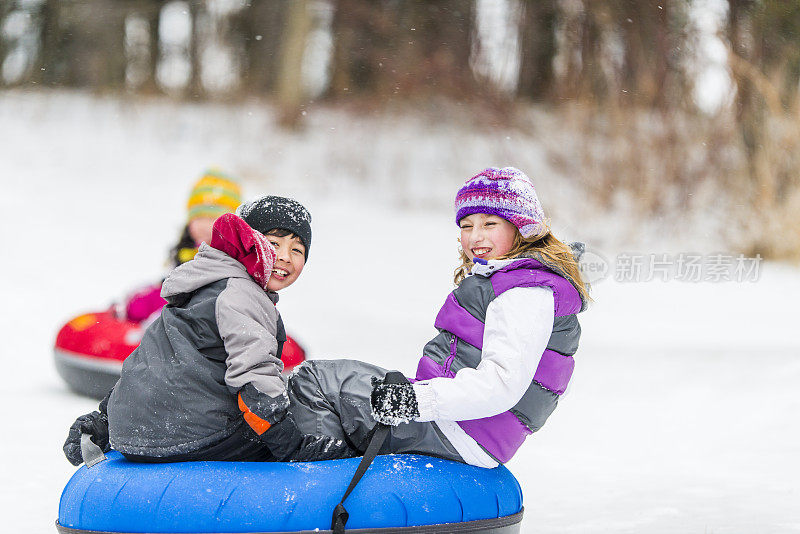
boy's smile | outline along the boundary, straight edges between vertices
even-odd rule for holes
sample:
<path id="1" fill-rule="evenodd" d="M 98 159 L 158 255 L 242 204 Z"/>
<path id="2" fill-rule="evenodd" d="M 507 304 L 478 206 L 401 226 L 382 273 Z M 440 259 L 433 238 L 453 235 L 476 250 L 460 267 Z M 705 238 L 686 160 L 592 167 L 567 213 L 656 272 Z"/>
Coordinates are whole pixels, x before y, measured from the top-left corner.
<path id="1" fill-rule="evenodd" d="M 474 261 L 475 257 L 485 260 L 497 258 L 503 256 L 512 250 L 517 229 L 512 223 L 499 216 L 477 213 L 465 217 L 458 222 L 461 229 L 460 243 L 464 252 L 470 260 Z"/>

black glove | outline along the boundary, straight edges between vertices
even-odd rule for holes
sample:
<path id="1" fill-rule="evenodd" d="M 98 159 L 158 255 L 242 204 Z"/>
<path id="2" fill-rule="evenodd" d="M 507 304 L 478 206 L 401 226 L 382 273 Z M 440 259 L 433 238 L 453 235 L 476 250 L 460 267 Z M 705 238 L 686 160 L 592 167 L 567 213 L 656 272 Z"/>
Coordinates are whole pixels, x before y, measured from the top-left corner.
<path id="1" fill-rule="evenodd" d="M 420 416 L 417 399 L 413 387 L 409 381 L 399 373 L 394 372 L 390 381 L 388 373 L 386 379 L 382 380 L 375 377 L 371 379 L 373 389 L 370 396 L 373 418 L 380 423 L 392 426 L 396 426 L 402 423 L 408 423 Z"/>
<path id="2" fill-rule="evenodd" d="M 328 436 L 318 436 L 307 434 L 302 437 L 300 445 L 292 457 L 290 461 L 300 461 L 304 462 L 340 459 L 360 456 L 360 453 L 352 449 L 345 441 Z"/>
<path id="3" fill-rule="evenodd" d="M 95 411 L 91 413 L 80 416 L 72 425 L 69 430 L 68 435 L 63 447 L 64 454 L 71 463 L 76 466 L 80 465 L 83 461 L 81 450 L 81 434 L 91 434 L 91 440 L 104 452 L 108 452 L 111 448 L 109 440 L 108 419 L 107 407 L 113 388 L 101 401 L 99 405 L 99 411 Z"/>
<path id="4" fill-rule="evenodd" d="M 285 462 L 290 461 L 316 461 L 346 458 L 357 456 L 357 452 L 351 449 L 346 442 L 327 436 L 318 436 L 310 434 L 302 434 L 296 425 L 291 415 L 289 414 L 273 425 L 259 436 L 259 440 L 267 446 L 277 461 Z"/>
<path id="5" fill-rule="evenodd" d="M 63 447 L 64 454 L 71 463 L 76 466 L 80 465 L 83 461 L 81 450 L 81 434 L 91 434 L 91 441 L 95 443 L 103 452 L 107 452 L 111 449 L 109 441 L 108 421 L 107 414 L 95 411 L 88 414 L 83 415 L 77 418 L 70 428 L 68 435 Z"/>

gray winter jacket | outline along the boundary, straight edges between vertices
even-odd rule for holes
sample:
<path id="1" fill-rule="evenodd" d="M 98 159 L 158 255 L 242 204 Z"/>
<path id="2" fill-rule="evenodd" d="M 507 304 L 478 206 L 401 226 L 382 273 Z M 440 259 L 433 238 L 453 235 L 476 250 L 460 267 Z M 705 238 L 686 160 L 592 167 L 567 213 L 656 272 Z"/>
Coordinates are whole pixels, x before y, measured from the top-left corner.
<path id="1" fill-rule="evenodd" d="M 111 394 L 108 407 L 110 439 L 113 447 L 123 453 L 155 457 L 166 457 L 198 450 L 220 441 L 239 429 L 244 422 L 237 398 L 239 393 L 250 410 L 270 423 L 281 418 L 288 405 L 280 355 L 285 335 L 282 322 L 275 306 L 279 296 L 273 292 L 266 293 L 249 275 L 243 265 L 223 252 L 203 244 L 195 258 L 173 270 L 163 284 L 161 296 L 168 301 L 159 318 L 147 329 L 140 345 L 124 362 L 121 377 Z"/>

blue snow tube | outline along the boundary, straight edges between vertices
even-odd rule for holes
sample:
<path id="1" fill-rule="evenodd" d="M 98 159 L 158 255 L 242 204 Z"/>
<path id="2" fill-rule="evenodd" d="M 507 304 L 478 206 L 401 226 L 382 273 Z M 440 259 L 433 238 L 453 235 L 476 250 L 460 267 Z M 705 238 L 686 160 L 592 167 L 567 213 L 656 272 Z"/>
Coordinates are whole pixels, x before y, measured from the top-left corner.
<path id="1" fill-rule="evenodd" d="M 57 528 L 61 534 L 94 533 L 271 533 L 330 532 L 332 511 L 340 500 L 359 462 L 358 458 L 307 463 L 199 462 L 148 464 L 130 462 L 113 450 L 104 460 L 90 468 L 83 466 L 70 479 L 61 495 Z M 439 533 L 458 532 L 508 534 L 519 532 L 523 513 L 521 488 L 513 475 L 504 467 L 486 469 L 421 455 L 398 454 L 378 456 L 346 502 L 349 518 L 346 532 Z"/>

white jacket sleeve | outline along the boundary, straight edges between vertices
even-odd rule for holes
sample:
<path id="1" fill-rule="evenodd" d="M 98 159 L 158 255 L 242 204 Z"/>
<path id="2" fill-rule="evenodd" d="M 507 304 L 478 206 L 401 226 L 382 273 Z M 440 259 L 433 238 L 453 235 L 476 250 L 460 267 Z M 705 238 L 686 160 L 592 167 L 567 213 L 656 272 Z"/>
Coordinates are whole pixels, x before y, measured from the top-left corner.
<path id="1" fill-rule="evenodd" d="M 554 299 L 552 289 L 544 287 L 513 288 L 503 293 L 489 304 L 486 315 L 481 362 L 475 369 L 465 368 L 457 372 L 454 378 L 435 378 L 415 383 L 413 387 L 416 394 L 420 413 L 417 421 L 449 420 L 458 421 L 490 417 L 509 410 L 520 400 L 530 385 L 539 362 L 551 335 L 554 321 Z"/>

